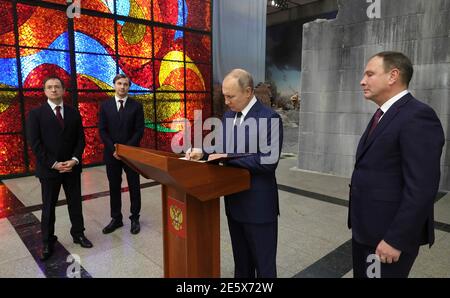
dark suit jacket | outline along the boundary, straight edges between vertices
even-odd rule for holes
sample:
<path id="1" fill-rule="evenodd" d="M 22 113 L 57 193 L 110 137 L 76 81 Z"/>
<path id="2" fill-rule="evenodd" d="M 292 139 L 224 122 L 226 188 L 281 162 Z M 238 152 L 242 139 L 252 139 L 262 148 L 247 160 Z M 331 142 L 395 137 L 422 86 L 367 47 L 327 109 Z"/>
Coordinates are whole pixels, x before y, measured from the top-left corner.
<path id="1" fill-rule="evenodd" d="M 144 114 L 142 104 L 138 102 L 130 97 L 128 97 L 123 112 L 124 114 L 122 120 L 119 116 L 116 103 L 115 98 L 110 99 L 102 103 L 100 110 L 99 131 L 104 144 L 104 159 L 105 163 L 111 163 L 118 162 L 113 156 L 115 149 L 114 144 L 123 144 L 133 146 L 139 146 L 139 145 L 144 133 Z"/>
<path id="2" fill-rule="evenodd" d="M 274 111 L 257 101 L 245 117 L 244 121 L 252 117 L 256 119 L 259 129 L 259 124 L 258 120 L 262 118 L 273 119 L 278 119 L 278 134 L 274 134 L 273 139 L 271 139 L 271 127 L 268 123 L 267 135 L 257 135 L 258 140 L 261 138 L 267 138 L 269 144 L 274 144 L 278 150 L 278 154 L 275 158 L 275 162 L 270 164 L 261 163 L 261 157 L 270 155 L 262 152 L 258 144 L 257 153 L 230 160 L 226 165 L 248 169 L 251 175 L 251 189 L 226 196 L 225 201 L 226 214 L 236 221 L 246 223 L 268 223 L 276 221 L 279 214 L 278 189 L 275 174 L 282 148 L 283 134 L 282 122 L 280 116 Z M 236 113 L 232 111 L 227 111 L 224 115 L 224 122 L 228 119 L 234 119 Z M 246 146 L 246 150 L 248 150 L 248 140 L 252 137 L 247 129 L 245 132 Z M 223 137 L 227 139 L 226 132 Z M 231 156 L 235 154 L 227 152 Z"/>
<path id="3" fill-rule="evenodd" d="M 57 162 L 69 160 L 75 157 L 79 160 L 79 164 L 73 167 L 72 171 L 75 173 L 81 173 L 82 167 L 82 156 L 85 145 L 85 137 L 80 114 L 76 109 L 64 103 L 64 130 L 60 125 L 55 114 L 47 102 L 39 107 L 30 111 L 26 122 L 28 142 L 37 159 L 36 174 L 39 178 L 54 178 L 60 175 L 58 171 L 50 168 Z"/>
<path id="4" fill-rule="evenodd" d="M 348 225 L 352 230 L 354 239 L 360 243 L 376 247 L 381 240 L 402 251 L 413 253 L 420 245 L 428 243 L 432 245 L 434 241 L 434 221 L 433 208 L 434 200 L 438 190 L 440 178 L 440 158 L 445 139 L 441 124 L 436 114 L 430 107 L 414 98 L 411 94 L 407 94 L 390 107 L 368 139 L 367 136 L 371 122 L 361 139 L 357 150 L 355 166 L 351 181 Z"/>

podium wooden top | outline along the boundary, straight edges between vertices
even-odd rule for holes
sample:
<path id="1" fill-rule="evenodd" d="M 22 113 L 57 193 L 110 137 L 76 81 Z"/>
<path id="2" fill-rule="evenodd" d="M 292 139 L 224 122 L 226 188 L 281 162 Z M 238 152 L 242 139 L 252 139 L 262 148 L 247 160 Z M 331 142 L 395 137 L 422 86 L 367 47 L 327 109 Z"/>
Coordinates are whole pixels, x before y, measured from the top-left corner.
<path id="1" fill-rule="evenodd" d="M 119 156 L 125 163 L 146 178 L 155 180 L 163 184 L 180 190 L 202 201 L 218 198 L 218 197 L 242 191 L 250 188 L 250 175 L 247 169 L 236 168 L 179 159 L 182 156 L 174 153 L 155 150 L 118 144 L 116 149 Z"/>

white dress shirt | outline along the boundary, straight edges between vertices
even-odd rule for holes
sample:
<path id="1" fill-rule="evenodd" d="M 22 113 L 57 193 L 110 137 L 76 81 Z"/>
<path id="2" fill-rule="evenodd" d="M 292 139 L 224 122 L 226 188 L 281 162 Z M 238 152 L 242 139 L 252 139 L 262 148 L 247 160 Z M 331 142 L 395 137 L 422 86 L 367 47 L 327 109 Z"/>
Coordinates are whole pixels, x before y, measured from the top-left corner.
<path id="1" fill-rule="evenodd" d="M 120 98 L 116 96 L 115 97 L 117 109 L 118 112 L 120 108 L 120 104 L 119 100 L 123 100 L 123 107 L 125 108 L 126 103 L 128 96 L 127 96 L 124 98 Z"/>
<path id="2" fill-rule="evenodd" d="M 252 107 L 257 101 L 256 97 L 254 95 L 253 97 L 244 109 L 241 111 L 242 115 L 240 119 L 240 121 L 239 125 L 242 124 L 243 121 L 245 117 L 248 113 Z M 236 124 L 237 114 L 238 113 L 236 113 L 233 124 L 234 125 Z"/>
<path id="3" fill-rule="evenodd" d="M 393 97 L 384 103 L 380 108 L 383 112 L 383 115 L 380 117 L 379 122 L 381 119 L 386 113 L 391 106 L 400 99 L 404 96 L 410 92 L 408 90 L 404 90 Z"/>

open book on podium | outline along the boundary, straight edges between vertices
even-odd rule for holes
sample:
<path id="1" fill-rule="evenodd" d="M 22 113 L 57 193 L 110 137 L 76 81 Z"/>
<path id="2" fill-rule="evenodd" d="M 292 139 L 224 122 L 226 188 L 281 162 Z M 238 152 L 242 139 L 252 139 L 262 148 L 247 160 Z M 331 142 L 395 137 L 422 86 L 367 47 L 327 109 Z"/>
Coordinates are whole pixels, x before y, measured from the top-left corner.
<path id="1" fill-rule="evenodd" d="M 180 159 L 180 155 L 162 151 L 118 144 L 115 149 L 122 161 L 146 178 L 154 180 L 162 184 L 162 203 L 164 262 L 164 277 L 220 277 L 220 203 L 219 199 L 221 196 L 243 191 L 250 188 L 250 173 L 244 169 L 222 166 L 211 163 L 202 163 Z"/>

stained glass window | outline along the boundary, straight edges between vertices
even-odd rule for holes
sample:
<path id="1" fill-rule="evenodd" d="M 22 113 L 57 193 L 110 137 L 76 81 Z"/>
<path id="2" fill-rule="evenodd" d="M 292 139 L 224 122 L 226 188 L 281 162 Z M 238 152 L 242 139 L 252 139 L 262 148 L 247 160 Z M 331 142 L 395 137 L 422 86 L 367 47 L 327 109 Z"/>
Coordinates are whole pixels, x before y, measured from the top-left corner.
<path id="1" fill-rule="evenodd" d="M 87 9 L 101 12 L 113 14 L 114 12 L 114 0 L 91 0 L 89 1 L 80 1 L 81 6 L 81 10 Z M 124 1 L 120 0 L 116 1 L 119 2 L 130 2 L 127 0 Z"/>
<path id="2" fill-rule="evenodd" d="M 211 31 L 211 5 L 210 1 L 200 0 L 186 0 L 188 9 L 188 16 L 186 24 L 186 27 L 188 27 L 207 31 Z"/>
<path id="3" fill-rule="evenodd" d="M 17 7 L 17 11 L 18 15 L 25 14 L 30 16 L 19 28 L 19 45 L 29 47 L 59 49 L 68 50 L 69 46 L 68 44 L 67 25 L 67 16 L 64 11 L 49 9 L 41 7 L 18 4 Z M 33 49 L 24 50 L 23 55 L 35 53 L 39 50 Z M 51 24 L 51 30 L 49 30 L 49 24 Z M 28 13 L 32 11 L 31 15 Z"/>
<path id="4" fill-rule="evenodd" d="M 0 89 L 7 88 L 18 88 L 17 60 L 15 59 L 16 55 L 16 51 L 14 47 L 10 47 L 0 46 Z"/>
<path id="5" fill-rule="evenodd" d="M 133 1 L 116 1 L 116 9 L 117 15 L 122 16 L 134 18 L 147 20 L 151 20 L 151 0 L 135 0 Z"/>
<path id="6" fill-rule="evenodd" d="M 69 5 L 66 0 L 23 1 L 19 0 L 13 6 L 11 1 L 0 0 L 0 91 L 0 176 L 33 172 L 37 162 L 29 147 L 25 148 L 25 122 L 30 110 L 47 102 L 42 86 L 43 79 L 52 74 L 62 78 L 66 86 L 64 102 L 75 106 L 81 113 L 87 143 L 82 160 L 85 165 L 102 163 L 103 145 L 98 132 L 98 114 L 101 103 L 114 95 L 113 78 L 118 73 L 125 73 L 131 81 L 130 95 L 144 105 L 145 131 L 141 146 L 163 150 L 170 150 L 171 139 L 184 127 L 183 119 L 193 120 L 195 110 L 201 110 L 204 119 L 211 115 L 211 2 L 202 0 L 99 0 L 81 1 L 80 17 L 73 18 L 73 27 L 65 10 Z M 17 24 L 14 24 L 14 15 L 17 15 Z"/>
<path id="7" fill-rule="evenodd" d="M 48 75 L 57 74 L 66 82 L 66 87 L 69 87 L 71 70 L 70 63 L 70 53 L 66 52 L 49 50 L 41 50 L 34 54 L 23 56 L 20 59 L 22 70 L 22 82 L 24 88 L 37 88 L 42 89 L 42 82 Z"/>
<path id="8" fill-rule="evenodd" d="M 113 19 L 90 16 L 81 14 L 79 18 L 74 18 L 74 30 L 75 48 L 76 52 L 107 54 L 114 55 L 116 47 L 115 44 L 115 28 L 114 30 L 115 23 Z M 93 24 L 97 24 L 94 27 Z"/>
<path id="9" fill-rule="evenodd" d="M 14 133 L 22 131 L 22 123 L 20 103 L 18 99 L 18 91 L 0 91 L 0 133 Z"/>
<path id="10" fill-rule="evenodd" d="M 23 173 L 26 171 L 26 167 L 24 157 L 24 147 L 23 136 L 19 134 L 0 134 L 0 175 L 17 174 Z"/>
<path id="11" fill-rule="evenodd" d="M 14 37 L 14 24 L 13 7 L 11 1 L 0 0 L 0 44 L 5 44 L 14 45 L 15 40 Z M 17 23 L 21 24 L 22 19 Z"/>
<path id="12" fill-rule="evenodd" d="M 186 35 L 186 54 L 189 58 L 197 63 L 211 63 L 211 37 L 207 35 L 194 33 L 189 33 L 189 31 Z"/>

